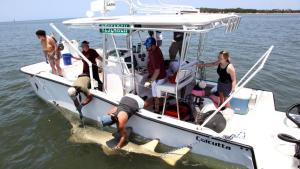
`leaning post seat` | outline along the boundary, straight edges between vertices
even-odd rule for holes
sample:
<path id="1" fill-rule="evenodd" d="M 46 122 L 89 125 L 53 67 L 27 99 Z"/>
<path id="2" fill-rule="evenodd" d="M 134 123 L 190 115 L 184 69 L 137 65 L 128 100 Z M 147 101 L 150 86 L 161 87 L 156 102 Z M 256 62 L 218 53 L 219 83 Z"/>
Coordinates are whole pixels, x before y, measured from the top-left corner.
<path id="1" fill-rule="evenodd" d="M 179 91 L 184 87 L 191 83 L 195 78 L 196 66 L 198 62 L 196 61 L 188 62 L 184 61 L 186 62 L 181 63 L 181 66 L 177 73 L 176 79 L 175 80 L 175 84 L 168 82 L 162 84 L 157 86 L 157 93 L 161 94 L 164 93 L 165 93 L 163 108 L 163 110 L 162 114 L 164 115 L 165 111 L 166 103 L 167 98 L 169 94 L 174 95 L 175 95 L 177 111 L 177 116 L 179 120 L 180 118 L 178 95 L 178 91 Z"/>
<path id="2" fill-rule="evenodd" d="M 117 57 L 109 56 L 107 60 L 106 59 L 107 64 L 105 64 L 106 87 L 106 93 L 116 100 L 120 99 L 124 94 L 129 92 L 133 90 L 134 85 L 133 84 L 133 76 L 131 72 L 129 70 L 123 58 L 118 59 Z"/>

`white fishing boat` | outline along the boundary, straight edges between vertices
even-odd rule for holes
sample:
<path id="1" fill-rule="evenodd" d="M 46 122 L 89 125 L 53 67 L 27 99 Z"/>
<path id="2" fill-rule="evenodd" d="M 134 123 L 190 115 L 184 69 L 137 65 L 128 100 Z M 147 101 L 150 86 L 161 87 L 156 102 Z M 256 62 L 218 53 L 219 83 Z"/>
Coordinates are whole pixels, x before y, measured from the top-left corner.
<path id="1" fill-rule="evenodd" d="M 213 109 L 213 114 L 206 119 L 202 124 L 192 121 L 181 120 L 179 113 L 175 118 L 165 114 L 165 107 L 161 114 L 157 114 L 147 109 L 142 109 L 129 120 L 128 126 L 132 128 L 134 133 L 149 139 L 159 139 L 160 143 L 175 148 L 190 147 L 193 159 L 208 157 L 215 162 L 227 163 L 251 169 L 292 168 L 299 168 L 300 163 L 299 140 L 288 136 L 300 138 L 299 126 L 300 127 L 299 105 L 292 106 L 290 112 L 298 109 L 296 113 L 287 113 L 276 111 L 273 93 L 257 89 L 246 88 L 245 86 L 264 66 L 271 53 L 273 45 L 264 54 L 256 53 L 260 58 L 239 82 L 236 89 L 224 103 L 231 102 L 231 106 L 234 112 L 226 121 L 225 126 L 217 131 L 205 126 L 218 112 L 222 112 L 221 107 L 217 107 L 205 97 L 201 107 L 194 103 L 189 104 L 196 110 L 196 116 Z M 96 90 L 93 80 L 90 91 L 93 96 L 92 102 L 82 108 L 83 119 L 88 119 L 97 123 L 101 123 L 101 118 L 110 108 L 118 103 L 121 97 L 128 93 L 134 93 L 140 96 L 151 96 L 150 89 L 143 87 L 147 75 L 147 53 L 142 44 L 146 37 L 145 31 L 158 30 L 166 33 L 183 32 L 184 36 L 179 68 L 176 79 L 176 84 L 171 84 L 167 82 L 161 86 L 161 92 L 173 94 L 177 100 L 188 100 L 189 94 L 186 89 L 184 95 L 182 90 L 201 82 L 206 84 L 206 88 L 213 88 L 218 84 L 204 79 L 205 70 L 198 69 L 196 65 L 201 61 L 206 35 L 210 32 L 220 28 L 229 33 L 236 30 L 240 23 L 241 17 L 236 14 L 214 14 L 202 13 L 194 7 L 163 4 L 153 5 L 141 4 L 138 0 L 128 1 L 130 11 L 128 15 L 116 16 L 105 16 L 81 18 L 64 21 L 63 24 L 69 27 L 84 29 L 98 29 L 102 35 L 102 47 L 96 50 L 103 58 L 103 62 L 99 63 L 103 70 L 101 74 L 104 85 L 103 91 Z M 74 113 L 78 113 L 67 91 L 77 77 L 82 71 L 82 61 L 72 60 L 72 65 L 64 65 L 62 60 L 63 77 L 52 74 L 49 64 L 42 62 L 22 67 L 21 71 L 26 75 L 35 93 L 45 101 L 59 107 L 69 110 Z M 71 41 L 53 24 L 49 25 L 63 38 L 65 48 L 63 53 L 70 53 L 78 55 L 88 62 L 91 70 L 92 65 L 79 50 L 77 41 Z M 94 11 L 105 11 L 113 8 L 116 2 L 94 1 L 90 12 L 86 13 L 91 16 Z M 192 41 L 197 36 L 198 48 L 190 48 Z M 193 49 L 196 56 L 190 54 Z M 166 98 L 164 103 L 169 104 Z"/>

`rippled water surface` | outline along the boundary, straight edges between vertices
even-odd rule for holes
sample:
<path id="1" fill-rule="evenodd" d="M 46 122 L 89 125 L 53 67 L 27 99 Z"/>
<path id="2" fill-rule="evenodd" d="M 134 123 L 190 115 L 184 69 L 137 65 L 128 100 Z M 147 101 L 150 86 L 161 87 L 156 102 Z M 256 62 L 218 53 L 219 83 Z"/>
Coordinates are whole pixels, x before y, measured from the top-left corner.
<path id="1" fill-rule="evenodd" d="M 101 36 L 96 30 L 84 30 L 68 29 L 61 24 L 61 20 L 47 20 L 45 21 L 31 21 L 11 23 L 0 23 L 0 75 L 1 79 L 0 88 L 0 168 L 6 169 L 13 168 L 105 168 L 109 169 L 126 168 L 152 168 L 171 168 L 159 160 L 144 156 L 128 155 L 105 156 L 98 146 L 87 144 L 76 144 L 68 141 L 70 134 L 70 125 L 57 110 L 40 99 L 35 95 L 24 75 L 18 71 L 21 66 L 43 61 L 39 44 L 35 36 L 35 30 L 44 29 L 49 32 L 53 32 L 48 24 L 53 21 L 69 37 L 80 40 L 89 39 L 93 47 L 100 46 Z M 209 61 L 216 59 L 218 50 L 226 49 L 230 51 L 239 79 L 271 45 L 275 47 L 264 69 L 249 83 L 247 87 L 273 91 L 277 110 L 284 111 L 291 103 L 299 102 L 300 90 L 300 60 L 300 14 L 289 15 L 273 14 L 254 14 L 252 15 L 242 15 L 242 21 L 238 31 L 226 35 L 223 30 L 218 30 L 209 34 L 204 55 L 204 60 Z M 192 166 L 182 162 L 174 168 L 206 168 L 202 164 Z M 210 69 L 207 75 L 210 79 L 215 79 L 215 69 Z M 168 35 L 165 35 L 165 40 L 170 39 Z M 164 44 L 165 48 L 169 44 Z"/>

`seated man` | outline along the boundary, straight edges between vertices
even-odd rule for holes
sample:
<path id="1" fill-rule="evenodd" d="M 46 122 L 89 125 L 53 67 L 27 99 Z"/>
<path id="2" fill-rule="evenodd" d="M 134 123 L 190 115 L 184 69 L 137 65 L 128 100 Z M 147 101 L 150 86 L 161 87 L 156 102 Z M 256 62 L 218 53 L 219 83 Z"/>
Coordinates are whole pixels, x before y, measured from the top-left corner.
<path id="1" fill-rule="evenodd" d="M 157 92 L 157 85 L 163 84 L 165 82 L 166 74 L 164 63 L 164 59 L 161 51 L 159 47 L 157 45 L 156 47 L 156 42 L 154 38 L 148 38 L 144 44 L 146 46 L 148 53 L 148 59 L 149 59 L 148 63 L 148 67 L 149 79 L 144 85 L 145 87 L 149 87 L 151 86 L 152 91 L 152 95 L 154 99 L 154 108 L 156 113 L 159 113 L 160 100 L 159 95 Z"/>
<path id="2" fill-rule="evenodd" d="M 144 107 L 144 100 L 139 97 L 139 96 L 131 94 L 128 94 L 123 97 L 122 97 L 120 102 L 118 106 L 117 107 L 113 107 L 108 113 L 109 116 L 106 115 L 102 117 L 102 125 L 104 126 L 111 125 L 115 123 L 117 123 L 117 128 L 120 135 L 120 139 L 118 143 L 114 149 L 116 149 L 120 148 L 124 145 L 126 140 L 128 136 L 127 135 L 126 129 L 125 127 L 130 117 Z"/>

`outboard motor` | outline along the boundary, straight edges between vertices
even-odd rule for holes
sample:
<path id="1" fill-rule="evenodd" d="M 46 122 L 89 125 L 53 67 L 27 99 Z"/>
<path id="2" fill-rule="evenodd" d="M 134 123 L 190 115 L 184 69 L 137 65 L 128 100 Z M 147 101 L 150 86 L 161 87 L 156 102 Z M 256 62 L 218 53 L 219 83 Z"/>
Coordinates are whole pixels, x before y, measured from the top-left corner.
<path id="1" fill-rule="evenodd" d="M 278 138 L 282 140 L 288 142 L 297 144 L 295 146 L 295 153 L 294 157 L 300 160 L 300 139 L 296 139 L 295 137 L 285 134 L 281 133 L 282 134 L 278 134 Z M 292 110 L 294 114 L 296 114 L 300 115 L 300 104 L 295 104 L 291 106 L 290 106 L 286 112 L 286 114 L 287 118 L 291 120 L 293 122 L 300 128 L 300 121 L 299 121 L 291 116 L 291 114 Z"/>

